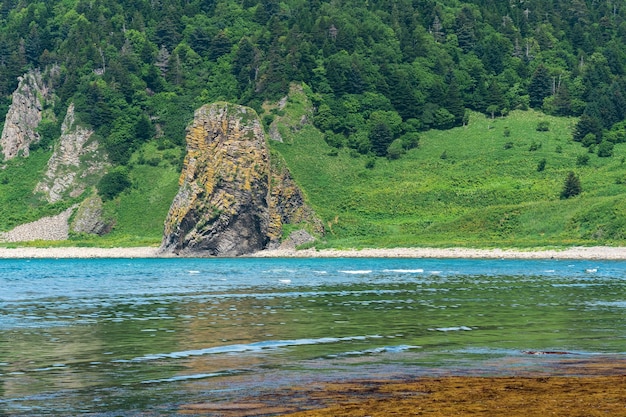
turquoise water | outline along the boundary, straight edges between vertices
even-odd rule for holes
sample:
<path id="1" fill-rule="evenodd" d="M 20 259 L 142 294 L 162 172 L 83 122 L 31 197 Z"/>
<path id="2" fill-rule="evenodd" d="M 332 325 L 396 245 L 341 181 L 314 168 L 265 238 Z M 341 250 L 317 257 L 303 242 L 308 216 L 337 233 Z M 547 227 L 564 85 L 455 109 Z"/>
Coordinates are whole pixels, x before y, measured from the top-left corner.
<path id="1" fill-rule="evenodd" d="M 626 355 L 626 262 L 578 261 L 383 259 L 130 259 L 122 260 L 0 260 L 0 416 L 25 415 L 176 415 L 180 404 L 227 401 L 296 384 L 352 378 L 455 374 L 505 374 L 548 369 L 557 375 L 562 359 L 581 360 L 597 357 L 623 359 Z M 566 355 L 528 355 L 529 351 L 560 351 Z"/>

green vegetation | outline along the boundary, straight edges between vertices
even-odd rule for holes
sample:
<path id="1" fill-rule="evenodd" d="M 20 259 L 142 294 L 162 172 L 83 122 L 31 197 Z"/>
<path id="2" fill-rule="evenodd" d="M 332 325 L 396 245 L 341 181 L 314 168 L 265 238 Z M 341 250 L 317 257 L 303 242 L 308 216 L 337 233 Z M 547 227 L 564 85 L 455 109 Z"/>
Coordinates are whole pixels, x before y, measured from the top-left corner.
<path id="1" fill-rule="evenodd" d="M 114 222 L 112 234 L 102 238 L 74 237 L 75 244 L 158 244 L 166 212 L 176 191 L 184 147 L 184 133 L 196 107 L 223 100 L 253 107 L 260 116 L 265 128 L 285 140 L 276 146 L 328 227 L 327 245 L 364 246 L 422 245 L 549 245 L 623 242 L 621 223 L 626 133 L 626 9 L 615 2 L 526 0 L 521 2 L 467 1 L 250 0 L 16 1 L 0 2 L 0 113 L 5 113 L 19 77 L 33 68 L 52 75 L 48 81 L 54 97 L 38 130 L 42 137 L 29 158 L 8 162 L 0 174 L 0 230 L 59 211 L 80 200 L 49 205 L 32 194 L 60 128 L 65 109 L 74 102 L 78 123 L 92 129 L 114 167 L 97 188 L 105 200 L 106 213 Z M 582 191 L 560 199 L 571 170 L 580 181 Z M 291 86 L 303 86 L 303 92 L 292 91 L 284 103 Z"/>
<path id="2" fill-rule="evenodd" d="M 0 170 L 0 230 L 7 230 L 21 224 L 36 220 L 42 217 L 59 213 L 72 205 L 75 201 L 65 201 L 50 205 L 39 199 L 32 193 L 36 186 L 43 176 L 47 162 L 50 157 L 51 152 L 40 150 L 31 153 L 28 158 L 16 158 L 4 164 L 5 168 Z"/>
<path id="3" fill-rule="evenodd" d="M 341 150 L 334 156 L 328 156 L 329 147 L 316 129 L 307 127 L 293 137 L 293 144 L 277 143 L 273 145 L 285 157 L 295 178 L 304 188 L 311 203 L 324 220 L 327 228 L 326 246 L 339 247 L 400 246 L 435 246 L 516 247 L 559 246 L 577 244 L 625 244 L 626 218 L 626 168 L 620 158 L 603 158 L 587 153 L 588 163 L 578 166 L 582 146 L 570 139 L 577 119 L 547 116 L 533 111 L 513 111 L 505 118 L 492 119 L 473 112 L 467 126 L 444 131 L 433 130 L 422 133 L 418 148 L 410 150 L 399 160 L 377 159 L 374 167 L 366 168 L 369 156 L 354 157 L 348 150 Z M 567 199 L 560 199 L 571 170 L 577 173 L 582 189 L 570 191 Z M 626 144 L 615 145 L 616 155 L 626 155 Z M 548 121 L 549 131 L 536 131 L 536 125 Z M 508 138 L 502 134 L 507 127 L 511 131 Z M 531 151 L 531 144 L 540 145 Z"/>

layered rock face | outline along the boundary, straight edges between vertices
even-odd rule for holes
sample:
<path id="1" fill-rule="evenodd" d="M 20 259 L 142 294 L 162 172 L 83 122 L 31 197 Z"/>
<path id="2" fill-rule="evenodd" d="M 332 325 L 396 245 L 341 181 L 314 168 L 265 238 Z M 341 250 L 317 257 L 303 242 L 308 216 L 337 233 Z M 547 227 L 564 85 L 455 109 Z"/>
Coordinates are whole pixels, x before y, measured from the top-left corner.
<path id="1" fill-rule="evenodd" d="M 300 204 L 305 205 L 299 191 L 285 192 L 271 189 L 270 182 L 282 184 L 270 168 L 270 154 L 258 116 L 252 109 L 227 103 L 217 103 L 204 106 L 196 111 L 194 119 L 187 132 L 187 152 L 180 180 L 180 189 L 173 202 L 166 220 L 162 251 L 185 255 L 212 256 L 235 256 L 252 253 L 267 248 L 270 243 L 280 238 L 283 222 L 291 217 L 286 212 L 307 212 L 311 210 L 293 208 L 285 209 L 283 203 L 287 195 L 300 195 Z M 295 197 L 289 205 L 297 205 Z M 281 179 L 285 174 L 281 171 L 278 175 Z M 273 176 L 277 181 L 270 181 Z"/>
<path id="2" fill-rule="evenodd" d="M 40 137 L 36 130 L 42 118 L 43 105 L 42 100 L 48 99 L 49 89 L 43 81 L 40 71 L 34 70 L 19 78 L 19 84 L 12 96 L 12 103 L 6 116 L 4 128 L 0 140 L 0 145 L 6 161 L 19 155 L 27 157 L 29 154 L 30 145 L 39 141 Z"/>
<path id="3" fill-rule="evenodd" d="M 67 197 L 76 197 L 80 195 L 89 187 L 95 185 L 104 174 L 109 165 L 106 153 L 99 148 L 99 143 L 92 139 L 93 131 L 77 125 L 75 121 L 73 104 L 69 105 L 63 124 L 61 136 L 47 165 L 47 169 L 44 177 L 35 188 L 35 192 L 42 192 L 51 204 Z"/>

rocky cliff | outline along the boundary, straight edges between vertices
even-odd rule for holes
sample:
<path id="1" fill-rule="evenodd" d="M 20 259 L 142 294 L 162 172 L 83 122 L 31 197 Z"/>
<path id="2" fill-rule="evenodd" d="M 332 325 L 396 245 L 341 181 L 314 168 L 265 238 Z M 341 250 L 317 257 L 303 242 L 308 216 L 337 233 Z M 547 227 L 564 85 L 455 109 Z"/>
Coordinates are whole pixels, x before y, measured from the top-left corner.
<path id="1" fill-rule="evenodd" d="M 78 197 L 89 187 L 95 185 L 104 174 L 109 165 L 106 154 L 99 146 L 98 142 L 92 138 L 93 131 L 76 124 L 73 104 L 69 105 L 62 127 L 61 135 L 47 164 L 47 169 L 43 179 L 37 185 L 34 191 L 43 193 L 48 202 L 53 203 L 68 197 Z"/>
<path id="2" fill-rule="evenodd" d="M 269 150 L 260 121 L 255 111 L 249 108 L 226 103 L 218 103 L 204 106 L 196 111 L 194 119 L 187 132 L 187 152 L 180 180 L 180 189 L 173 202 L 166 220 L 162 251 L 185 255 L 234 256 L 252 253 L 266 248 L 281 237 L 283 224 L 294 219 L 304 221 L 314 218 L 312 211 L 305 207 L 303 196 L 288 175 L 286 168 L 272 170 Z"/>
<path id="3" fill-rule="evenodd" d="M 11 159 L 17 156 L 28 156 L 31 144 L 39 141 L 40 137 L 36 130 L 41 120 L 45 101 L 50 98 L 50 89 L 43 79 L 41 72 L 36 69 L 19 78 L 19 84 L 12 96 L 12 103 L 6 116 L 5 123 L 0 140 L 0 144 L 5 160 Z"/>

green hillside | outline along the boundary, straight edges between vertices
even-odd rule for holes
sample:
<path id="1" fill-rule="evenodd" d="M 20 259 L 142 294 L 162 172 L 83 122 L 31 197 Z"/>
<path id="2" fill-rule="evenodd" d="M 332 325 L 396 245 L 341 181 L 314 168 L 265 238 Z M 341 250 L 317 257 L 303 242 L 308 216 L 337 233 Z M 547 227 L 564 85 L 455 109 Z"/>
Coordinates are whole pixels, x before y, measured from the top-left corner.
<path id="1" fill-rule="evenodd" d="M 520 247 L 583 244 L 624 244 L 626 227 L 626 144 L 616 145 L 612 158 L 600 158 L 570 138 L 576 119 L 552 117 L 532 110 L 511 112 L 507 117 L 492 119 L 476 112 L 471 115 L 467 126 L 444 131 L 433 130 L 423 133 L 418 147 L 396 160 L 364 156 L 346 148 L 338 150 L 329 146 L 320 132 L 309 126 L 293 136 L 293 142 L 272 145 L 286 158 L 295 177 L 304 188 L 313 206 L 323 218 L 329 232 L 325 240 L 331 247 L 414 246 L 511 246 Z M 573 171 L 579 176 L 583 191 L 580 195 L 567 199 L 560 198 L 568 171 Z M 540 122 L 547 122 L 549 131 L 536 131 Z M 371 160 L 375 166 L 367 168 Z"/>
<path id="2" fill-rule="evenodd" d="M 158 245 L 164 219 L 176 190 L 184 149 L 185 130 L 196 108 L 211 102 L 227 101 L 255 108 L 267 129 L 281 130 L 284 142 L 271 144 L 282 155 L 328 230 L 320 246 L 412 246 L 416 245 L 527 246 L 586 244 L 623 244 L 626 115 L 626 6 L 616 1 L 575 0 L 468 1 L 356 0 L 104 0 L 0 1 L 0 121 L 9 108 L 20 77 L 35 70 L 45 75 L 47 97 L 39 131 L 43 140 L 34 144 L 29 156 L 0 161 L 0 231 L 62 211 L 94 194 L 102 196 L 111 231 L 102 237 L 79 235 L 62 244 L 97 245 Z M 31 192 L 42 176 L 69 105 L 75 108 L 76 124 L 91 130 L 112 165 L 106 181 L 73 199 L 50 204 Z M 112 176 L 117 176 L 119 189 L 110 190 Z M 571 176 L 567 194 L 562 197 L 567 177 Z M 286 107 L 276 104 L 289 95 Z"/>

